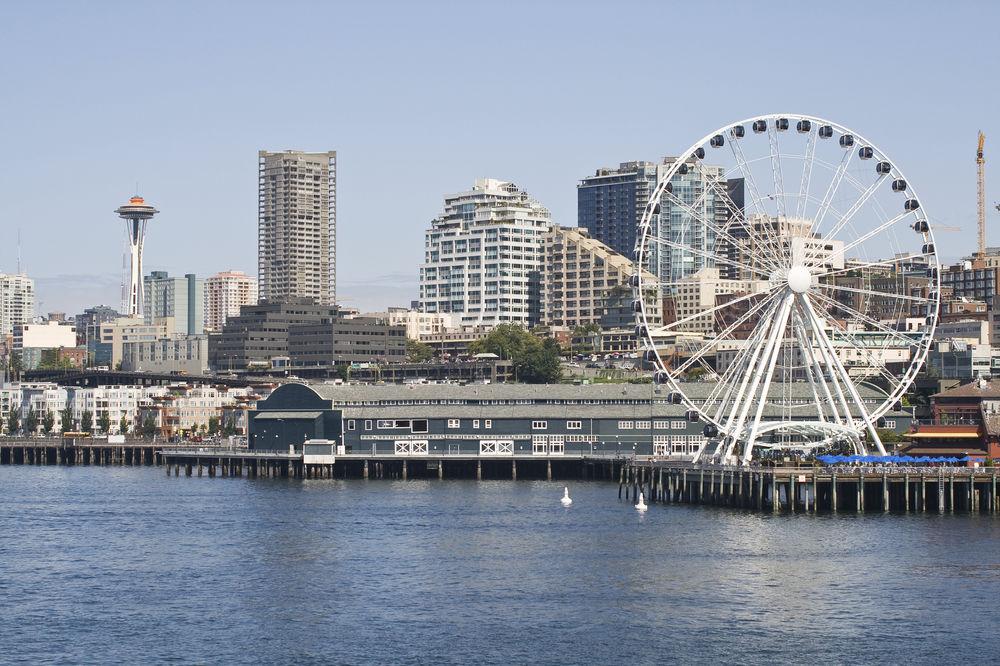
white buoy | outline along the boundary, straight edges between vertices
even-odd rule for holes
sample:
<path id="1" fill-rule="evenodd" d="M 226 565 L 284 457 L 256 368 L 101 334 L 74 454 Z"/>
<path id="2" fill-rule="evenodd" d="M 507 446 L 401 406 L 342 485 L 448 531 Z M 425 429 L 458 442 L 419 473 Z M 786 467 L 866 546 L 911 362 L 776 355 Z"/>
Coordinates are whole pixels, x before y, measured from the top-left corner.
<path id="1" fill-rule="evenodd" d="M 573 501 L 569 495 L 568 487 L 564 487 L 564 496 L 560 499 L 561 503 L 565 508 L 571 505 Z"/>
<path id="2" fill-rule="evenodd" d="M 648 508 L 644 501 L 644 494 L 640 492 L 638 501 L 634 508 L 641 513 L 645 512 Z"/>

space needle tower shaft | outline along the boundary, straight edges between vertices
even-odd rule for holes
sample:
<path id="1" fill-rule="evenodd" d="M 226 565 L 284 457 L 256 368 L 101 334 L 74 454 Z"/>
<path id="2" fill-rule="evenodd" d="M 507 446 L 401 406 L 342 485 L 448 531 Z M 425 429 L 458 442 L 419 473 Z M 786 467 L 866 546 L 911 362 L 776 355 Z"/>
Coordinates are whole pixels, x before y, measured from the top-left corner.
<path id="1" fill-rule="evenodd" d="M 116 209 L 115 213 L 126 223 L 126 232 L 130 249 L 130 264 L 129 281 L 124 297 L 125 314 L 130 317 L 141 317 L 143 312 L 142 263 L 143 248 L 146 225 L 159 211 L 152 206 L 146 203 L 142 197 L 137 195 L 130 198 L 129 203 Z"/>

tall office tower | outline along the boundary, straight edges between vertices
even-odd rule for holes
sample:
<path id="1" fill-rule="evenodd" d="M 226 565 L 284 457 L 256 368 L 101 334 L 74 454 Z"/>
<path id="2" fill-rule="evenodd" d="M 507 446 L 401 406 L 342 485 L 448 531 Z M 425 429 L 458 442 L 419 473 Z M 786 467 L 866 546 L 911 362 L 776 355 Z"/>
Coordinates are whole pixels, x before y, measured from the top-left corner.
<path id="1" fill-rule="evenodd" d="M 33 280 L 24 274 L 6 274 L 0 273 L 0 336 L 12 335 L 15 326 L 30 323 L 34 315 L 35 298 Z"/>
<path id="2" fill-rule="evenodd" d="M 430 313 L 456 313 L 463 325 L 495 325 L 501 323 L 516 323 L 529 327 L 539 322 L 541 314 L 541 273 L 544 263 L 545 236 L 552 224 L 549 211 L 513 183 L 494 179 L 478 179 L 471 190 L 445 197 L 445 208 L 442 215 L 433 220 L 425 236 L 425 261 L 420 268 L 420 302 L 422 311 Z"/>
<path id="3" fill-rule="evenodd" d="M 259 296 L 263 302 L 288 302 L 292 299 L 309 299 L 319 305 L 334 305 L 336 297 L 336 152 L 308 153 L 297 151 L 270 152 L 259 150 L 258 276 Z"/>
<path id="4" fill-rule="evenodd" d="M 606 245 L 616 252 L 631 258 L 636 241 L 637 228 L 643 212 L 656 185 L 658 176 L 666 171 L 664 166 L 644 161 L 622 162 L 617 169 L 602 168 L 597 170 L 594 176 L 584 178 L 578 185 L 578 214 L 577 227 L 586 229 L 591 237 Z"/>
<path id="5" fill-rule="evenodd" d="M 149 326 L 164 318 L 173 318 L 172 330 L 178 335 L 197 335 L 204 333 L 204 288 L 203 281 L 196 278 L 195 274 L 187 274 L 183 277 L 170 277 L 166 272 L 154 271 L 144 278 L 145 322 Z"/>
<path id="6" fill-rule="evenodd" d="M 672 191 L 661 196 L 661 212 L 652 219 L 653 234 L 666 242 L 652 245 L 649 254 L 650 262 L 647 268 L 664 283 L 676 281 L 714 263 L 703 254 L 677 248 L 676 244 L 710 253 L 715 252 L 716 228 L 723 228 L 728 222 L 733 204 L 727 197 L 729 186 L 723 168 L 689 161 L 683 173 L 678 172 L 671 180 Z M 638 161 L 621 163 L 618 169 L 598 169 L 594 176 L 583 179 L 578 185 L 578 226 L 587 229 L 591 236 L 626 256 L 632 256 L 637 240 L 637 229 L 658 180 L 664 176 L 677 159 L 667 157 L 660 164 Z M 713 225 L 704 225 L 698 217 L 713 220 Z M 691 213 L 690 207 L 696 207 L 696 214 Z"/>
<path id="7" fill-rule="evenodd" d="M 147 223 L 159 212 L 152 206 L 145 203 L 143 198 L 137 195 L 130 198 L 129 203 L 114 210 L 126 224 L 126 230 L 130 251 L 130 265 L 129 282 L 124 294 L 123 303 L 126 316 L 135 317 L 143 315 L 142 262 L 145 232 Z"/>
<path id="8" fill-rule="evenodd" d="M 204 289 L 205 298 L 204 302 L 205 330 L 213 332 L 218 332 L 222 330 L 228 317 L 239 316 L 241 307 L 245 305 L 256 305 L 258 298 L 258 287 L 256 278 L 249 276 L 242 272 L 232 270 L 218 273 L 205 280 Z"/>
<path id="9" fill-rule="evenodd" d="M 649 269 L 664 283 L 671 283 L 692 275 L 707 267 L 716 267 L 712 254 L 726 254 L 716 247 L 717 230 L 725 228 L 729 222 L 731 203 L 728 197 L 728 185 L 723 167 L 708 165 L 688 159 L 671 180 L 671 192 L 665 192 L 660 201 L 660 212 L 652 218 L 653 235 L 665 242 L 651 244 Z M 664 167 L 669 168 L 678 158 L 664 158 Z"/>

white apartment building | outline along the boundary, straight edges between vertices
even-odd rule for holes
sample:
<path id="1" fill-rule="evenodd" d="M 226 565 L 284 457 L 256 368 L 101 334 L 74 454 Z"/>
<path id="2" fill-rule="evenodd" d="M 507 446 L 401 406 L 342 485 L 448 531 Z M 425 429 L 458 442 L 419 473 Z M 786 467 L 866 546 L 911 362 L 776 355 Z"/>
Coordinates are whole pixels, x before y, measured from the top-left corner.
<path id="1" fill-rule="evenodd" d="M 516 323 L 527 327 L 538 323 L 541 317 L 541 273 L 544 263 L 544 238 L 551 225 L 551 217 L 548 210 L 513 183 L 494 179 L 477 179 L 471 190 L 446 197 L 443 214 L 432 221 L 425 237 L 425 260 L 420 269 L 420 294 L 421 310 L 428 313 L 452 313 L 458 316 L 462 325 L 494 325 L 502 323 Z"/>
<path id="2" fill-rule="evenodd" d="M 542 325 L 572 327 L 594 324 L 600 325 L 616 299 L 612 292 L 623 289 L 627 292 L 626 305 L 631 306 L 631 289 L 629 279 L 634 271 L 632 260 L 614 251 L 602 242 L 590 237 L 587 229 L 553 226 L 545 238 L 545 259 L 542 282 Z M 652 323 L 662 322 L 661 307 L 662 300 L 660 290 L 656 286 L 646 296 L 647 313 Z M 656 277 L 648 271 L 643 271 L 644 283 L 658 285 Z M 633 316 L 629 308 L 628 325 Z"/>
<path id="3" fill-rule="evenodd" d="M 49 321 L 44 323 L 34 324 L 20 324 L 15 326 L 13 334 L 13 346 L 15 350 L 34 349 L 55 349 L 76 347 L 77 343 L 75 327 L 56 321 Z"/>
<path id="4" fill-rule="evenodd" d="M 193 386 L 169 386 L 164 393 L 152 397 L 148 404 L 141 405 L 139 418 L 144 421 L 147 416 L 152 416 L 161 434 L 170 435 L 207 428 L 210 419 L 214 417 L 221 421 L 224 409 L 233 407 L 239 403 L 243 404 L 254 392 L 249 388 L 236 388 L 220 389 L 215 387 Z M 248 407 L 254 408 L 251 402 Z"/>
<path id="5" fill-rule="evenodd" d="M 297 151 L 268 152 L 259 150 L 258 276 L 260 299 L 272 302 L 287 302 L 291 299 L 310 299 L 319 305 L 335 304 L 336 284 L 336 152 L 308 153 Z"/>
<path id="6" fill-rule="evenodd" d="M 420 340 L 421 336 L 438 334 L 459 329 L 460 327 L 460 317 L 454 314 L 446 313 L 429 313 L 398 307 L 389 307 L 386 313 L 371 313 L 362 316 L 369 317 L 382 317 L 386 318 L 390 326 L 402 325 L 406 327 L 406 335 L 409 340 Z"/>
<path id="7" fill-rule="evenodd" d="M 8 274 L 0 273 L 0 336 L 13 334 L 15 326 L 29 323 L 34 315 L 35 298 L 34 291 L 34 283 L 32 279 L 22 274 Z"/>
<path id="8" fill-rule="evenodd" d="M 124 345 L 128 342 L 152 342 L 173 336 L 174 332 L 174 320 L 170 317 L 159 319 L 149 325 L 141 318 L 133 318 L 123 317 L 113 321 L 102 324 L 100 330 L 100 341 L 102 345 L 110 345 L 112 368 L 116 367 L 124 360 Z"/>
<path id="9" fill-rule="evenodd" d="M 206 331 L 217 332 L 222 330 L 228 317 L 239 315 L 241 306 L 256 304 L 258 299 L 258 288 L 256 278 L 248 275 L 241 271 L 230 270 L 215 274 L 204 281 L 204 327 Z"/>

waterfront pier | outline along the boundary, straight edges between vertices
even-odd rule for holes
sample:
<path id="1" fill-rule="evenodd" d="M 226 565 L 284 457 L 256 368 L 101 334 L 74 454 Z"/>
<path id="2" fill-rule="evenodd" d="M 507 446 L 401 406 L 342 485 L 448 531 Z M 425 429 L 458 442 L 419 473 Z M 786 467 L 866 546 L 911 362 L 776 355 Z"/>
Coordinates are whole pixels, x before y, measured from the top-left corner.
<path id="1" fill-rule="evenodd" d="M 1000 509 L 997 488 L 999 469 L 995 467 L 742 467 L 690 464 L 636 459 L 619 471 L 619 496 L 635 501 L 641 491 L 647 501 L 665 504 L 699 504 L 774 512 L 805 513 L 832 512 L 878 512 L 997 513 Z"/>
<path id="2" fill-rule="evenodd" d="M 46 437 L 42 438 L 0 438 L 0 465 L 157 465 L 161 463 L 160 453 L 164 443 L 141 439 L 132 439 L 119 443 L 110 443 L 104 439 L 78 438 Z"/>

